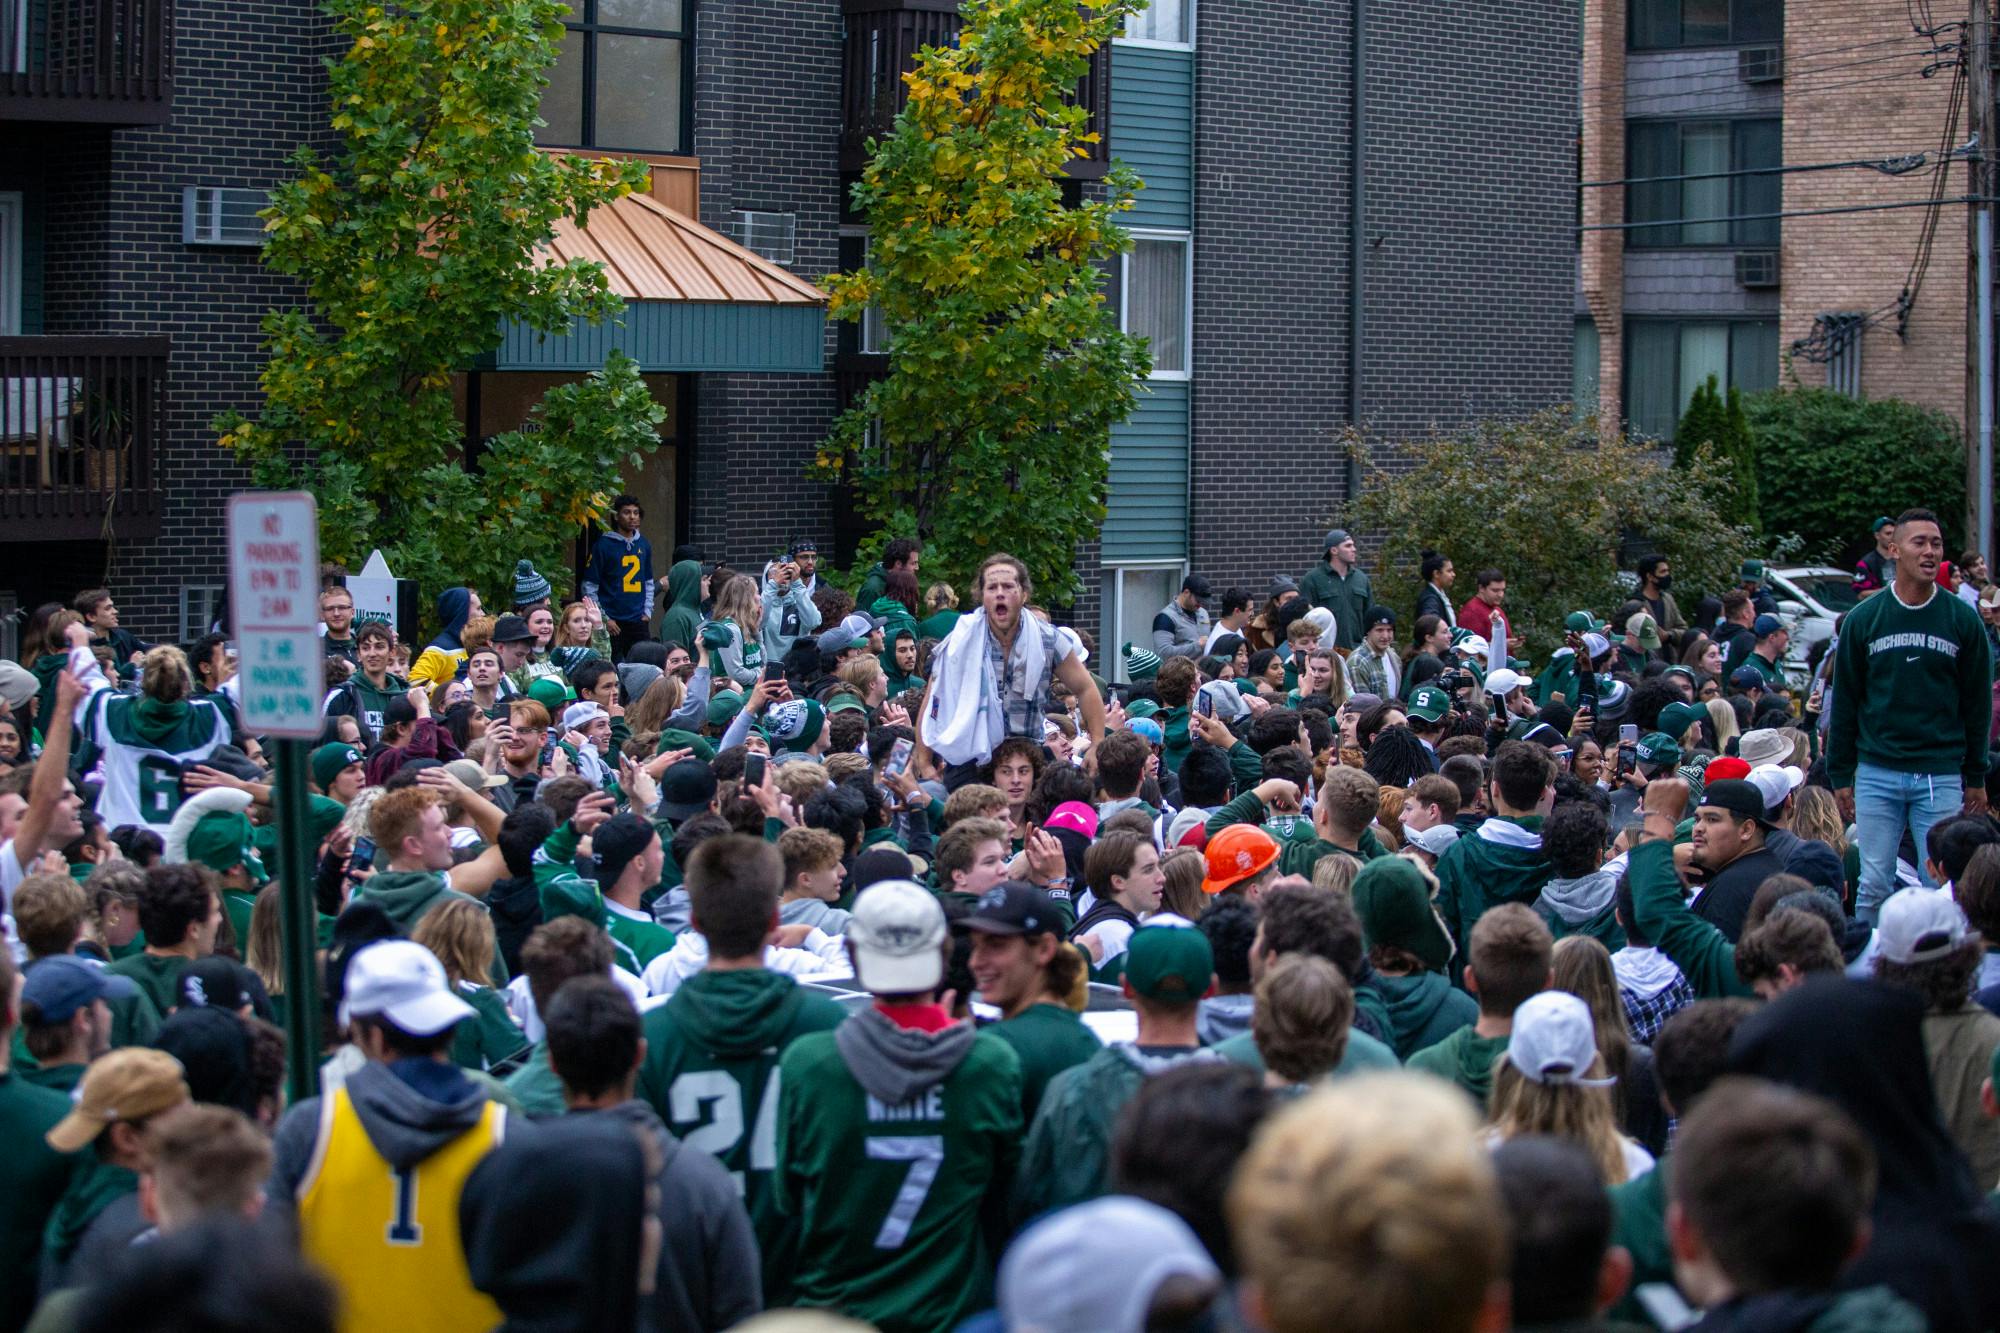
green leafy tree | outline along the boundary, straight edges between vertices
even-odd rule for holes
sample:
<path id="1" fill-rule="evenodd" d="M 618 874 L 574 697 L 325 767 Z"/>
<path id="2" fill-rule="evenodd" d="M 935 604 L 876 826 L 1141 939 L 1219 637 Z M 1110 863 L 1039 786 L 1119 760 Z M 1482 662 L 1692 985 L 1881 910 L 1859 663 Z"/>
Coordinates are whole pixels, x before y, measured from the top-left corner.
<path id="1" fill-rule="evenodd" d="M 1766 532 L 1800 537 L 1808 551 L 1835 553 L 1850 559 L 1873 547 L 1869 522 L 1886 511 L 1892 517 L 1906 507 L 1928 507 L 1940 515 L 1950 555 L 1956 559 L 1966 498 L 1966 449 L 1958 424 L 1946 413 L 1896 399 L 1863 400 L 1823 388 L 1781 390 L 1749 395 L 1743 402 L 1761 482 L 1761 508 Z"/>
<path id="2" fill-rule="evenodd" d="M 1065 206 L 1059 179 L 1065 162 L 1089 152 L 1086 110 L 1068 101 L 1094 50 L 1115 36 L 1138 0 L 968 0 L 957 47 L 925 50 L 905 80 L 909 97 L 892 134 L 877 144 L 852 199 L 872 227 L 870 268 L 828 278 L 831 315 L 854 321 L 876 306 L 890 330 L 890 372 L 842 415 L 810 471 L 817 479 L 846 485 L 877 538 L 912 533 L 925 541 L 925 568 L 963 577 L 985 555 L 1004 548 L 1025 561 L 1040 594 L 1060 602 L 1077 592 L 1076 545 L 1095 533 L 1105 514 L 1110 429 L 1133 411 L 1136 382 L 1151 370 L 1144 340 L 1122 334 L 1102 295 L 1099 264 L 1130 244 L 1113 218 L 1129 206 L 1138 178 L 1121 167 L 1110 172 L 1104 198 Z"/>
<path id="3" fill-rule="evenodd" d="M 320 501 L 322 554 L 353 566 L 379 545 L 399 575 L 418 579 L 428 590 L 464 582 L 496 594 L 519 556 L 558 577 L 564 544 L 603 510 L 621 483 L 620 470 L 654 449 L 664 410 L 652 402 L 633 362 L 619 356 L 582 382 L 552 389 L 535 410 L 533 427 L 493 437 L 471 470 L 457 460 L 465 433 L 454 408 L 451 375 L 497 344 L 503 321 L 519 321 L 550 335 L 567 330 L 575 316 L 602 321 L 622 308 L 598 264 L 544 264 L 534 252 L 562 217 L 586 220 L 591 210 L 645 185 L 643 163 L 549 155 L 534 148 L 538 100 L 561 35 L 562 0 L 325 0 L 324 7 L 349 49 L 328 63 L 332 123 L 342 150 L 329 161 L 307 147 L 293 154 L 296 178 L 278 187 L 265 213 L 267 266 L 301 281 L 309 305 L 271 311 L 264 320 L 263 406 L 256 419 L 225 413 L 213 423 L 223 442 L 248 463 L 258 486 L 310 489 Z"/>
<path id="4" fill-rule="evenodd" d="M 1753 442 L 1737 388 L 1720 391 L 1717 377 L 1711 374 L 1695 391 L 1677 429 L 1674 448 L 1676 466 L 1687 466 L 1699 450 L 1706 447 L 1728 471 L 1731 481 L 1723 493 L 1723 511 L 1730 522 L 1758 531 L 1758 482 Z"/>
<path id="5" fill-rule="evenodd" d="M 1726 428 L 1726 414 L 1716 376 L 1710 375 L 1694 391 L 1676 429 L 1674 449 L 1676 465 L 1685 465 L 1701 445 L 1720 449 Z"/>
<path id="6" fill-rule="evenodd" d="M 1370 469 L 1359 497 L 1333 514 L 1334 523 L 1379 536 L 1372 559 L 1376 595 L 1409 625 L 1417 593 L 1420 552 L 1428 546 L 1447 554 L 1461 571 L 1496 566 L 1508 576 L 1507 609 L 1517 640 L 1542 656 L 1561 644 L 1563 617 L 1582 608 L 1605 617 L 1630 596 L 1618 581 L 1620 546 L 1638 537 L 1671 559 L 1680 588 L 1718 591 L 1734 584 L 1738 562 L 1753 549 L 1753 533 L 1728 521 L 1721 502 L 1730 474 L 1709 448 L 1697 447 L 1683 466 L 1663 462 L 1654 451 L 1587 417 L 1554 408 L 1523 419 L 1479 421 L 1445 437 L 1373 447 L 1360 435 L 1348 440 L 1361 457 L 1394 457 L 1400 470 Z"/>

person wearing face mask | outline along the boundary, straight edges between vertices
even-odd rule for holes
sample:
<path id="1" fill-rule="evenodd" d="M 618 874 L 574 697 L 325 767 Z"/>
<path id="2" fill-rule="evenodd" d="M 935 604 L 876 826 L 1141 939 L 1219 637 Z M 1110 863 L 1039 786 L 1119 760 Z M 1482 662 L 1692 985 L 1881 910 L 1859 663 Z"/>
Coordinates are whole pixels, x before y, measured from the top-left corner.
<path id="1" fill-rule="evenodd" d="M 1635 567 L 1641 585 L 1637 595 L 1651 613 L 1661 634 L 1670 640 L 1674 639 L 1687 627 L 1671 593 L 1673 581 L 1671 563 L 1668 557 L 1656 554 L 1641 558 Z"/>

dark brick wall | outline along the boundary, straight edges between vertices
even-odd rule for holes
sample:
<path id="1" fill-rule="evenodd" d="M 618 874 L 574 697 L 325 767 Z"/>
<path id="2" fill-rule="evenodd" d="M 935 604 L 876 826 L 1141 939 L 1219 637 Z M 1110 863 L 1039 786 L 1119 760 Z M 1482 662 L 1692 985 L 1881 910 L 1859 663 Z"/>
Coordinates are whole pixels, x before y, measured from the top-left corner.
<path id="1" fill-rule="evenodd" d="M 118 595 L 125 624 L 145 636 L 171 634 L 175 628 L 181 581 L 218 581 L 225 568 L 220 526 L 226 495 L 247 483 L 246 475 L 215 443 L 207 424 L 219 410 L 256 408 L 259 322 L 268 308 L 297 300 L 295 285 L 260 268 L 257 251 L 188 247 L 180 241 L 184 185 L 270 187 L 285 176 L 284 159 L 297 145 L 323 132 L 325 78 L 317 57 L 330 48 L 326 22 L 310 4 L 257 0 L 225 6 L 186 4 L 176 7 L 174 123 L 139 129 L 7 126 L 18 152 L 40 156 L 49 193 L 44 332 L 52 334 L 169 334 L 173 341 L 159 465 L 166 491 L 160 536 L 152 540 L 114 540 L 106 552 L 109 582 Z"/>
<path id="2" fill-rule="evenodd" d="M 696 56 L 696 152 L 702 163 L 702 222 L 722 232 L 734 210 L 769 210 L 797 216 L 797 246 L 792 271 L 812 281 L 838 269 L 841 15 L 838 0 L 705 0 L 699 10 Z M 810 534 L 831 552 L 832 523 L 830 490 L 804 480 L 804 470 L 828 432 L 837 409 L 833 376 L 827 375 L 702 375 L 699 382 L 693 457 L 693 537 L 709 555 L 750 568 L 776 551 L 793 533 Z M 829 325 L 826 347 L 830 373 L 836 332 Z"/>
<path id="3" fill-rule="evenodd" d="M 1192 410 L 1193 565 L 1218 586 L 1262 587 L 1273 571 L 1302 572 L 1314 560 L 1327 515 L 1344 495 L 1343 427 L 1348 424 L 1351 8 L 1291 0 L 1210 0 L 1199 12 L 1196 53 L 1195 305 Z M 1406 436 L 1480 415 L 1538 407 L 1567 397 L 1572 294 L 1576 9 L 1559 1 L 1375 4 L 1369 21 L 1368 262 L 1363 384 L 1365 419 L 1372 430 Z"/>

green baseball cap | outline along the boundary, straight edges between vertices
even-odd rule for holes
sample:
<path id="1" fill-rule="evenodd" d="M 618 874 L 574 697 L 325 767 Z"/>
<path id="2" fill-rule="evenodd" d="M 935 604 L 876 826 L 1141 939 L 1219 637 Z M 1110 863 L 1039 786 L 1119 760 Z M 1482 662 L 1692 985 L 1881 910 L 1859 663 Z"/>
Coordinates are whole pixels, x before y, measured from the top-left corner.
<path id="1" fill-rule="evenodd" d="M 550 676 L 540 676 L 531 681 L 527 691 L 528 698 L 542 705 L 550 714 L 552 719 L 558 718 L 563 707 L 574 698 L 574 694 L 561 678 Z"/>
<path id="2" fill-rule="evenodd" d="M 1740 581 L 1761 583 L 1765 575 L 1764 563 L 1759 559 L 1748 559 L 1742 562 L 1739 574 Z"/>
<path id="3" fill-rule="evenodd" d="M 850 711 L 867 712 L 867 706 L 859 697 L 850 693 L 839 693 L 832 696 L 824 706 L 826 714 L 831 714 Z"/>
<path id="4" fill-rule="evenodd" d="M 1430 723 L 1440 722 L 1450 711 L 1452 706 L 1450 696 L 1440 688 L 1427 684 L 1417 688 L 1412 694 L 1406 711 L 1408 716 Z"/>
<path id="5" fill-rule="evenodd" d="M 1565 619 L 1565 631 L 1580 634 L 1602 632 L 1606 622 L 1596 620 L 1588 610 L 1571 612 Z"/>
<path id="6" fill-rule="evenodd" d="M 744 707 L 744 697 L 739 691 L 716 691 L 708 701 L 705 715 L 706 725 L 725 728 Z"/>
<path id="7" fill-rule="evenodd" d="M 1429 888 L 1421 871 L 1407 858 L 1392 856 L 1369 860 L 1354 881 L 1350 893 L 1367 944 L 1401 948 L 1416 956 L 1434 971 L 1445 973 L 1450 963 L 1452 943 L 1431 905 Z"/>
<path id="8" fill-rule="evenodd" d="M 1213 952 L 1205 934 L 1189 925 L 1146 925 L 1133 932 L 1129 940 L 1124 975 L 1135 993 L 1148 999 L 1192 1006 L 1207 992 L 1214 978 Z"/>
<path id="9" fill-rule="evenodd" d="M 1677 740 L 1664 732 L 1653 732 L 1643 737 L 1636 743 L 1635 754 L 1637 761 L 1650 767 L 1678 767 L 1681 761 L 1681 753 Z"/>
<path id="10" fill-rule="evenodd" d="M 1707 717 L 1707 710 L 1700 705 L 1689 703 L 1673 703 L 1662 708 L 1658 716 L 1659 731 L 1677 743 L 1690 727 Z"/>
<path id="11" fill-rule="evenodd" d="M 346 742 L 332 742 L 318 747 L 312 752 L 309 761 L 309 769 L 313 781 L 324 793 L 331 785 L 346 768 L 363 762 L 363 756 L 358 748 Z"/>
<path id="12" fill-rule="evenodd" d="M 1887 514 L 1876 518 L 1870 525 L 1869 531 L 1873 533 L 1878 532 L 1884 527 L 1894 527 L 1894 521 Z"/>
<path id="13" fill-rule="evenodd" d="M 1154 717 L 1160 710 L 1160 706 L 1156 700 L 1143 698 L 1133 700 L 1124 707 L 1128 719 L 1140 719 Z"/>
<path id="14" fill-rule="evenodd" d="M 269 879 L 255 845 L 255 833 L 247 817 L 236 811 L 210 811 L 199 818 L 186 841 L 186 858 L 188 862 L 204 865 L 220 873 L 229 871 L 240 865 L 246 868 L 253 882 L 261 884 Z"/>

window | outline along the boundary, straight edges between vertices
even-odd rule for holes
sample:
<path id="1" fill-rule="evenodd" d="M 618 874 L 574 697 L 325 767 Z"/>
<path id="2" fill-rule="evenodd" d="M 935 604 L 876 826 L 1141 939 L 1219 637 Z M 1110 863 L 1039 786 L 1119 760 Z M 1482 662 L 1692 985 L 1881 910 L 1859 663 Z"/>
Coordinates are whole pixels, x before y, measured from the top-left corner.
<path id="1" fill-rule="evenodd" d="M 1576 319 L 1573 343 L 1572 404 L 1578 417 L 1598 411 L 1600 352 L 1600 337 L 1594 319 L 1586 316 Z"/>
<path id="2" fill-rule="evenodd" d="M 1192 14 L 1193 0 L 1152 0 L 1149 6 L 1127 17 L 1124 40 L 1171 46 L 1188 46 L 1192 44 Z"/>
<path id="3" fill-rule="evenodd" d="M 1855 398 L 1862 397 L 1862 344 L 1866 326 L 1866 315 L 1859 312 L 1844 312 L 1820 316 L 1819 322 L 1826 334 L 1827 354 L 1827 386 L 1836 392 Z"/>
<path id="4" fill-rule="evenodd" d="M 22 244 L 24 209 L 24 194 L 18 191 L 0 191 L 0 335 L 13 335 L 21 333 L 22 305 L 22 291 L 24 283 Z"/>
<path id="5" fill-rule="evenodd" d="M 843 321 L 838 328 L 839 351 L 845 353 L 876 354 L 886 355 L 890 349 L 886 321 L 878 306 L 869 306 L 858 324 Z M 843 227 L 839 242 L 839 260 L 842 271 L 851 271 L 869 266 L 871 260 L 871 245 L 868 233 L 862 228 Z"/>
<path id="6" fill-rule="evenodd" d="M 573 0 L 556 62 L 539 106 L 545 126 L 537 131 L 537 143 L 552 146 L 675 153 L 688 151 L 692 42 L 685 26 L 684 0 Z"/>
<path id="7" fill-rule="evenodd" d="M 1783 39 L 1783 0 L 1633 0 L 1629 13 L 1629 46 L 1638 50 L 1774 43 Z"/>
<path id="8" fill-rule="evenodd" d="M 1776 387 L 1778 376 L 1778 339 L 1775 321 L 1677 321 L 1631 320 L 1627 324 L 1625 370 L 1626 414 L 1634 434 L 1662 441 L 1672 441 L 1681 416 L 1696 389 L 1712 374 L 1720 387 L 1752 392 Z"/>
<path id="9" fill-rule="evenodd" d="M 182 583 L 180 591 L 179 642 L 190 643 L 208 633 L 211 625 L 223 616 L 226 597 L 226 584 Z M 232 625 L 224 624 L 221 629 L 225 634 L 234 632 Z"/>
<path id="10" fill-rule="evenodd" d="M 1626 233 L 1629 248 L 1713 246 L 1776 246 L 1779 240 L 1778 219 L 1758 216 L 1780 212 L 1780 177 L 1776 175 L 1732 175 L 1728 173 L 1778 167 L 1781 160 L 1781 121 L 1770 119 L 1730 121 L 1635 121 L 1628 124 L 1627 172 L 1634 183 L 1627 186 L 1626 221 L 1635 224 L 1659 222 L 1658 226 L 1638 226 Z"/>
<path id="11" fill-rule="evenodd" d="M 1109 680 L 1120 683 L 1130 680 L 1121 648 L 1126 643 L 1151 650 L 1153 618 L 1178 592 L 1185 574 L 1185 563 L 1178 561 L 1165 564 L 1106 569 L 1105 633 L 1100 636 L 1098 659 L 1091 665 Z"/>
<path id="12" fill-rule="evenodd" d="M 1191 238 L 1181 233 L 1147 233 L 1135 231 L 1133 250 L 1125 256 L 1122 289 L 1122 326 L 1127 333 L 1148 338 L 1153 362 L 1152 379 L 1188 379 L 1190 372 L 1191 323 Z"/>

